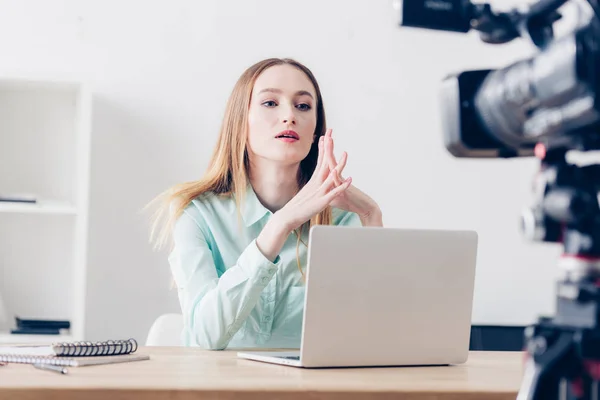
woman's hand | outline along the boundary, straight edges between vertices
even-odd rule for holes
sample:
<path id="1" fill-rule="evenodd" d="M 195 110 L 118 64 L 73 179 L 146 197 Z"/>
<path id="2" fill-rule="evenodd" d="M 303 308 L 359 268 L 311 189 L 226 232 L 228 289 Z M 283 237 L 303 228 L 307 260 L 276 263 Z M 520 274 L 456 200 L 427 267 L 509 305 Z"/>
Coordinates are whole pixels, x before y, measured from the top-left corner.
<path id="1" fill-rule="evenodd" d="M 325 158 L 324 136 L 319 140 L 318 147 L 319 150 L 317 164 L 314 172 L 311 178 L 304 186 L 278 213 L 282 215 L 287 223 L 290 231 L 297 228 L 330 205 L 330 203 L 340 196 L 350 187 L 352 178 L 343 179 L 339 178 L 346 164 L 343 160 L 332 169 Z"/>
<path id="2" fill-rule="evenodd" d="M 343 179 L 339 178 L 345 166 L 344 159 L 333 168 L 330 168 L 329 163 L 325 160 L 324 137 L 321 137 L 318 144 L 318 158 L 315 170 L 311 178 L 295 196 L 269 220 L 257 238 L 256 244 L 261 252 L 270 260 L 274 260 L 281 250 L 290 232 L 297 228 L 330 205 L 333 201 L 350 187 L 352 178 Z"/>
<path id="3" fill-rule="evenodd" d="M 377 203 L 370 197 L 356 187 L 351 185 L 332 200 L 331 206 L 347 211 L 356 213 L 359 216 L 363 226 L 383 226 L 382 219 L 382 213 Z M 341 164 L 345 166 L 347 161 L 348 156 L 346 152 L 342 153 L 339 164 L 336 160 L 333 149 L 334 147 L 332 136 L 332 130 L 328 129 L 324 137 L 325 156 L 326 162 L 330 171 L 336 172 L 334 179 L 336 185 L 341 185 L 344 181 L 341 173 L 337 173 L 337 166 Z"/>

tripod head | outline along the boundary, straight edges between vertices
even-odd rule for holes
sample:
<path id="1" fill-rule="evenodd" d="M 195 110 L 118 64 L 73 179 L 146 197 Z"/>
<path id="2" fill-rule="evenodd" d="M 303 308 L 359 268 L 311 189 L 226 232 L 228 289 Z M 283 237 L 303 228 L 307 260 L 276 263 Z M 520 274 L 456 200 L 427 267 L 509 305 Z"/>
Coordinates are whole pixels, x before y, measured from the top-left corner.
<path id="1" fill-rule="evenodd" d="M 534 205 L 523 212 L 521 222 L 522 230 L 526 238 L 535 241 L 562 243 L 564 251 L 559 264 L 565 274 L 564 279 L 577 281 L 586 277 L 600 278 L 600 164 L 577 165 L 568 162 L 569 151 L 564 147 L 548 149 L 540 142 L 534 151 L 540 160 L 540 169 L 535 179 L 534 192 Z M 585 137 L 598 138 L 598 133 L 593 133 Z"/>

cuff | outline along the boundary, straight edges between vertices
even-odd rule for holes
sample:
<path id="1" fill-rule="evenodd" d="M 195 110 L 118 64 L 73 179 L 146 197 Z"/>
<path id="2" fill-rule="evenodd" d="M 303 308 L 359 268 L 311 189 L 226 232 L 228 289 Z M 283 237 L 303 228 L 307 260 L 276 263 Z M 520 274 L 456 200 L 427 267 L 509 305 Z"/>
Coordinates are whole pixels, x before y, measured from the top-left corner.
<path id="1" fill-rule="evenodd" d="M 281 262 L 280 256 L 278 254 L 273 262 L 266 258 L 263 253 L 259 249 L 254 239 L 247 247 L 240 256 L 238 260 L 238 265 L 241 269 L 252 281 L 262 284 L 266 286 L 276 272 Z"/>

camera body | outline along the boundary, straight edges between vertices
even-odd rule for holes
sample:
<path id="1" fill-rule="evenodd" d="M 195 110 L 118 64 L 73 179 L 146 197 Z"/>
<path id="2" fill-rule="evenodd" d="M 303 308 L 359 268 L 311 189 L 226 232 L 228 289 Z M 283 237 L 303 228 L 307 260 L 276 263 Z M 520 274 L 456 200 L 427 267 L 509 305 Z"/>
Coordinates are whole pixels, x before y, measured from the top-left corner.
<path id="1" fill-rule="evenodd" d="M 597 14 L 597 5 L 589 3 L 593 12 L 581 20 L 572 33 L 557 40 L 553 36 L 552 24 L 561 17 L 555 9 L 566 1 L 542 0 L 527 10 L 495 14 L 488 4 L 472 4 L 467 0 L 405 0 L 402 4 L 401 26 L 415 27 L 465 33 L 472 29 L 478 29 L 483 41 L 494 44 L 505 43 L 519 37 L 526 37 L 541 50 L 533 57 L 496 70 L 466 71 L 445 77 L 441 90 L 444 142 L 449 152 L 457 157 L 482 158 L 534 157 L 535 145 L 541 142 L 547 147 L 566 147 L 585 151 L 600 148 L 597 139 L 583 137 L 600 131 L 600 18 Z"/>

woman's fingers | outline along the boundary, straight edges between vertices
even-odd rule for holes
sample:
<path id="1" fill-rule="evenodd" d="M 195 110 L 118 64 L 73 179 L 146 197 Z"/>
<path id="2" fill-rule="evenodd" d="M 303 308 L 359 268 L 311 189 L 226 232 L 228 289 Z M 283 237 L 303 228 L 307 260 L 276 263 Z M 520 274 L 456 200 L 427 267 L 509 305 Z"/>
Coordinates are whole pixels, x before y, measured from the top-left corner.
<path id="1" fill-rule="evenodd" d="M 320 187 L 320 189 L 323 193 L 327 193 L 332 187 L 336 187 L 337 186 L 335 183 L 337 170 L 333 169 L 334 170 L 330 170 L 326 178 L 323 182 Z"/>
<path id="2" fill-rule="evenodd" d="M 334 150 L 334 145 L 332 137 L 332 131 L 333 130 L 329 129 L 326 134 L 325 137 L 325 157 L 329 165 L 329 169 L 334 169 L 337 165 L 337 163 L 335 159 Z"/>
<path id="3" fill-rule="evenodd" d="M 326 197 L 327 203 L 331 202 L 334 198 L 346 190 L 350 187 L 352 180 L 351 176 L 350 178 L 349 176 L 346 180 L 344 180 L 342 184 L 336 187 L 324 196 Z"/>
<path id="4" fill-rule="evenodd" d="M 335 180 L 336 186 L 338 186 L 342 184 L 344 180 L 342 176 L 342 172 L 347 162 L 347 156 L 348 158 L 347 152 L 343 152 L 339 163 L 335 168 L 336 173 L 334 178 Z"/>
<path id="5" fill-rule="evenodd" d="M 320 140 L 319 146 L 320 156 L 320 162 L 316 168 L 314 173 L 318 178 L 319 182 L 323 182 L 328 176 L 330 172 L 329 164 L 326 158 L 325 145 L 326 139 L 323 135 Z"/>
<path id="6" fill-rule="evenodd" d="M 323 164 L 323 160 L 324 150 L 323 148 L 324 136 L 320 136 L 318 142 L 318 155 L 317 164 L 315 170 L 319 171 Z"/>
<path id="7" fill-rule="evenodd" d="M 332 129 L 327 129 L 325 134 L 319 138 L 318 149 L 318 157 L 315 172 L 323 183 L 331 177 L 336 186 L 338 186 L 344 183 L 344 179 L 341 174 L 347 162 L 348 155 L 345 151 L 341 157 L 339 163 L 336 161 L 333 149 L 334 148 L 332 136 Z M 337 171 L 332 174 L 333 171 Z"/>

